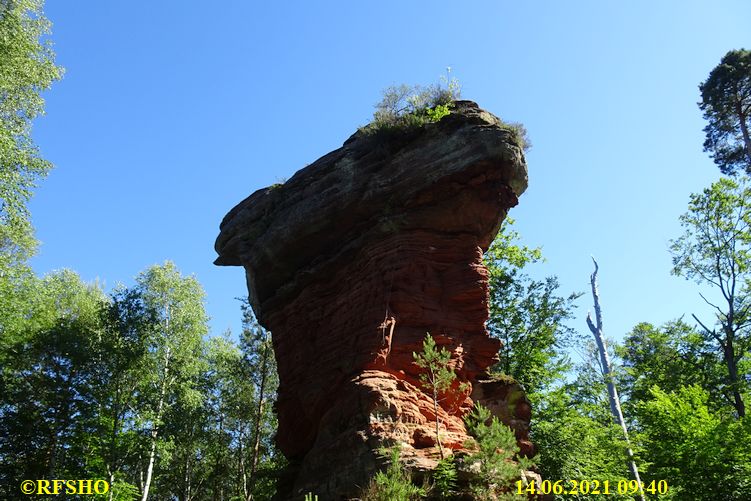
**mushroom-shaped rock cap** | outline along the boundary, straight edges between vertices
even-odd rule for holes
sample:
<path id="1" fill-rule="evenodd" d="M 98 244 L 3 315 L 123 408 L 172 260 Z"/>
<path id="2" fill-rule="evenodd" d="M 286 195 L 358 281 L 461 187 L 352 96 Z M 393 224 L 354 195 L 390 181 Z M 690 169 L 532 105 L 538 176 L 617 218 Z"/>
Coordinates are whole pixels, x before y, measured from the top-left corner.
<path id="1" fill-rule="evenodd" d="M 223 219 L 215 246 L 218 255 L 216 265 L 243 265 L 246 270 L 251 303 L 260 321 L 264 321 L 266 306 L 293 297 L 306 283 L 309 276 L 388 234 L 420 228 L 444 232 L 471 233 L 477 237 L 483 250 L 487 249 L 498 230 L 505 212 L 527 187 L 527 171 L 523 152 L 513 131 L 496 117 L 470 101 L 455 101 L 450 114 L 438 122 L 412 129 L 371 133 L 359 131 L 349 138 L 342 147 L 327 154 L 298 172 L 287 182 L 258 190 L 233 208 Z M 476 185 L 476 190 L 465 190 L 468 184 Z"/>

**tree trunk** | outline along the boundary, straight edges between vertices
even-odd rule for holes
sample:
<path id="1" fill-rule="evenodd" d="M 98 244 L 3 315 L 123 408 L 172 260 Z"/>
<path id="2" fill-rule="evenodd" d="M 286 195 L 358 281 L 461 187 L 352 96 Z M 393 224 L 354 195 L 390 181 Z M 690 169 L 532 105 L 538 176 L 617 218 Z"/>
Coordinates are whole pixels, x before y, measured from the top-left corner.
<path id="1" fill-rule="evenodd" d="M 252 494 L 255 482 L 255 475 L 259 458 L 261 425 L 263 417 L 266 385 L 268 369 L 268 360 L 270 356 L 269 352 L 270 348 L 268 344 L 268 333 L 264 334 L 263 349 L 263 355 L 261 371 L 261 381 L 259 391 L 259 397 L 255 427 L 254 434 L 254 441 L 252 459 L 250 467 L 248 500 L 252 499 Z"/>
<path id="2" fill-rule="evenodd" d="M 139 486 L 142 492 L 143 492 L 144 488 L 143 468 L 139 468 Z M 139 451 L 138 458 L 138 463 L 140 467 L 141 463 L 141 462 L 143 458 L 141 453 Z"/>
<path id="3" fill-rule="evenodd" d="M 220 461 L 218 456 L 215 457 L 214 470 L 212 477 L 212 501 L 223 501 L 223 483 L 221 489 L 218 484 L 218 480 L 220 468 Z M 224 416 L 220 410 L 219 417 L 219 437 L 221 437 L 223 432 L 223 426 Z"/>
<path id="4" fill-rule="evenodd" d="M 639 485 L 639 493 L 641 501 L 645 501 L 645 499 L 637 466 L 635 462 L 633 452 L 630 445 L 627 428 L 621 409 L 620 402 L 616 387 L 613 378 L 612 370 L 602 328 L 602 319 L 597 282 L 598 263 L 593 259 L 595 270 L 591 276 L 591 286 L 594 302 L 596 325 L 592 322 L 591 316 L 588 312 L 586 322 L 596 341 L 600 357 L 603 374 L 607 387 L 611 412 L 614 418 L 621 428 L 627 446 L 626 450 L 628 458 L 628 465 L 632 475 Z"/>
<path id="5" fill-rule="evenodd" d="M 741 130 L 746 152 L 748 159 L 749 164 L 749 168 L 746 173 L 751 174 L 751 153 L 751 137 L 749 133 L 748 127 L 746 123 L 746 117 L 742 109 L 742 103 L 739 99 L 736 103 L 736 111 L 738 115 Z"/>
<path id="6" fill-rule="evenodd" d="M 439 432 L 439 426 L 438 403 L 438 395 L 437 389 L 434 388 L 433 396 L 434 404 L 435 419 L 436 429 L 436 440 L 439 450 L 441 460 L 445 459 L 444 458 L 444 454 Z"/>
<path id="7" fill-rule="evenodd" d="M 113 472 L 110 472 L 108 476 L 108 482 L 110 487 L 109 490 L 108 497 L 108 501 L 112 501 L 113 499 L 114 492 L 113 491 L 113 485 L 115 480 L 115 476 Z"/>
<path id="8" fill-rule="evenodd" d="M 735 266 L 733 266 L 733 271 L 731 284 L 727 293 L 723 290 L 723 294 L 727 297 L 728 307 L 724 328 L 725 334 L 725 342 L 723 348 L 723 356 L 728 369 L 729 383 L 733 393 L 734 405 L 740 419 L 745 416 L 745 406 L 740 392 L 734 342 L 736 332 L 739 328 L 736 324 L 736 317 L 735 306 L 736 298 L 735 293 L 736 283 Z M 747 140 L 746 145 L 751 149 L 751 144 Z M 751 151 L 750 149 L 749 159 L 751 167 Z M 747 136 L 747 130 L 744 135 L 744 140 Z M 740 119 L 743 120 L 742 114 Z"/>
<path id="9" fill-rule="evenodd" d="M 729 382 L 732 390 L 734 401 L 734 406 L 738 414 L 738 418 L 740 419 L 745 417 L 745 404 L 740 393 L 737 366 L 737 362 L 735 354 L 735 350 L 732 336 L 728 336 L 724 349 L 724 356 L 726 364 L 728 368 L 729 376 Z"/>
<path id="10" fill-rule="evenodd" d="M 433 400 L 434 406 L 435 420 L 436 442 L 438 446 L 441 460 L 445 459 L 444 458 L 444 454 L 442 444 L 440 440 L 439 429 L 438 399 L 438 389 L 436 385 L 436 376 L 432 367 L 429 368 L 430 374 L 430 383 L 432 387 L 433 393 Z"/>
<path id="11" fill-rule="evenodd" d="M 165 364 L 164 371 L 157 408 L 157 412 L 153 424 L 151 435 L 151 447 L 145 481 L 141 501 L 147 501 L 151 482 L 152 480 L 158 434 L 158 424 L 161 419 L 164 401 L 166 396 L 166 389 L 169 373 L 170 351 L 168 346 L 165 355 Z"/>
<path id="12" fill-rule="evenodd" d="M 69 393 L 65 395 L 60 395 L 60 401 L 55 410 L 55 417 L 47 457 L 47 478 L 52 479 L 56 479 L 57 469 L 57 460 L 59 452 L 59 446 L 60 438 L 65 432 L 69 424 L 71 413 L 71 396 Z M 76 371 L 71 371 L 65 379 L 65 383 L 70 387 L 76 375 Z M 56 379 L 61 377 L 60 371 L 58 367 L 56 374 Z"/>
<path id="13" fill-rule="evenodd" d="M 119 431 L 119 423 L 120 413 L 118 404 L 120 401 L 120 385 L 116 385 L 114 402 L 113 423 L 110 432 L 110 438 L 109 463 L 107 464 L 109 483 L 110 487 L 108 495 L 108 501 L 113 501 L 114 492 L 113 490 L 113 486 L 115 479 L 115 474 L 117 469 L 116 464 L 116 455 L 117 435 Z"/>
<path id="14" fill-rule="evenodd" d="M 239 469 L 242 479 L 243 499 L 247 501 L 251 500 L 251 495 L 248 487 L 247 470 L 245 464 L 245 458 L 244 456 L 245 452 L 243 446 L 243 437 L 245 430 L 241 427 L 238 446 L 239 452 Z"/>
<path id="15" fill-rule="evenodd" d="M 163 384 L 158 404 L 157 415 L 154 421 L 151 433 L 151 446 L 143 491 L 141 501 L 147 501 L 151 482 L 152 481 L 153 471 L 155 460 L 156 445 L 158 436 L 158 423 L 161 418 L 161 414 L 164 398 L 164 384 Z"/>

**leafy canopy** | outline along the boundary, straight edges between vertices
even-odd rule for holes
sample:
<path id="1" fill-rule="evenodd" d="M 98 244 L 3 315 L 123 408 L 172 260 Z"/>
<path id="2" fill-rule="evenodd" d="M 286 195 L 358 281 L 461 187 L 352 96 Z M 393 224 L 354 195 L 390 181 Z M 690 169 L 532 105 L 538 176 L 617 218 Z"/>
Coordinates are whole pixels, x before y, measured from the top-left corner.
<path id="1" fill-rule="evenodd" d="M 637 404 L 639 417 L 645 433 L 651 477 L 658 479 L 670 479 L 670 488 L 676 499 L 695 500 L 730 500 L 751 498 L 751 453 L 747 445 L 751 439 L 751 421 L 747 418 L 740 420 L 725 419 L 718 413 L 712 411 L 708 405 L 709 396 L 705 390 L 695 385 L 689 385 L 667 393 L 655 385 L 651 390 L 652 399 Z M 724 485 L 723 491 L 711 492 L 706 488 L 710 485 Z"/>
<path id="2" fill-rule="evenodd" d="M 710 284 L 720 288 L 728 293 L 735 287 L 743 287 L 747 289 L 751 262 L 751 189 L 746 178 L 734 179 L 722 178 L 701 193 L 691 195 L 688 211 L 680 217 L 681 225 L 684 229 L 684 234 L 678 239 L 670 243 L 673 257 L 673 273 L 693 279 L 698 283 Z"/>
<path id="3" fill-rule="evenodd" d="M 90 433 L 96 429 L 98 407 L 96 397 L 103 374 L 97 370 L 103 352 L 103 326 L 99 312 L 107 300 L 100 289 L 83 283 L 75 273 L 64 269 L 36 282 L 23 329 L 0 334 L 0 432 L 0 498 L 11 499 L 17 496 L 16 478 L 39 478 L 71 475 L 72 479 L 85 473 Z"/>
<path id="4" fill-rule="evenodd" d="M 733 179 L 723 178 L 716 182 L 699 194 L 691 194 L 688 212 L 680 217 L 685 234 L 670 244 L 674 263 L 673 273 L 712 287 L 718 299 L 702 297 L 714 310 L 719 329 L 700 321 L 707 339 L 718 346 L 727 367 L 726 390 L 731 395 L 739 417 L 745 414 L 745 401 L 749 390 L 748 365 L 743 361 L 751 348 L 751 189 L 746 178 Z"/>
<path id="5" fill-rule="evenodd" d="M 44 37 L 50 32 L 50 23 L 42 14 L 42 0 L 1 0 L 0 5 L 0 256 L 5 262 L 12 257 L 20 261 L 33 250 L 34 244 L 27 205 L 37 180 L 47 174 L 51 167 L 50 163 L 42 158 L 31 136 L 31 124 L 33 119 L 44 112 L 44 100 L 40 94 L 49 88 L 53 82 L 62 76 L 62 68 L 55 65 L 51 42 Z M 0 261 L 0 270 L 8 264 Z"/>
<path id="6" fill-rule="evenodd" d="M 493 369 L 510 376 L 522 384 L 529 393 L 535 393 L 547 387 L 564 374 L 570 364 L 563 350 L 575 339 L 575 332 L 565 324 L 573 315 L 574 302 L 580 294 L 571 294 L 567 297 L 558 295 L 558 280 L 554 277 L 548 277 L 543 280 L 533 280 L 524 272 L 527 267 L 544 259 L 539 248 L 531 248 L 521 244 L 519 234 L 513 229 L 514 219 L 508 218 L 503 222 L 498 234 L 483 258 L 490 275 L 490 317 L 487 323 L 490 334 L 504 342 L 499 354 L 500 361 Z"/>
<path id="7" fill-rule="evenodd" d="M 722 364 L 715 347 L 696 329 L 679 318 L 659 327 L 643 322 L 636 325 L 626 337 L 622 346 L 616 344 L 615 349 L 623 362 L 620 386 L 627 401 L 624 407 L 631 411 L 634 403 L 652 399 L 652 387 L 656 385 L 666 391 L 675 391 L 685 386 L 697 385 L 709 390 L 712 408 L 717 409 L 726 403 L 719 390 L 722 386 L 723 374 Z"/>

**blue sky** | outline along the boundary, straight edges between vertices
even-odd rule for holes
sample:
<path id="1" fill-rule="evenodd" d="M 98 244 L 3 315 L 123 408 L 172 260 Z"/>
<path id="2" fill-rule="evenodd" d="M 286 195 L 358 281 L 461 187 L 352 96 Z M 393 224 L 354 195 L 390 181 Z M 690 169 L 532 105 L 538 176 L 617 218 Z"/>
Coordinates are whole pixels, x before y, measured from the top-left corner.
<path id="1" fill-rule="evenodd" d="M 35 123 L 34 136 L 42 151 L 57 167 L 36 192 L 31 208 L 41 247 L 32 264 L 38 273 L 71 267 L 87 280 L 99 279 L 108 290 L 119 282 L 131 285 L 136 274 L 150 265 L 172 259 L 184 273 L 194 273 L 205 288 L 213 333 L 240 329 L 239 296 L 246 294 L 242 269 L 213 266 L 213 246 L 223 214 L 251 192 L 285 178 L 341 144 L 359 126 L 368 122 L 382 89 L 395 83 L 436 84 L 448 65 L 462 84 L 462 95 L 504 119 L 526 124 L 534 147 L 527 155 L 530 187 L 511 214 L 526 245 L 542 246 L 547 262 L 533 270 L 533 276 L 559 275 L 562 293 L 588 290 L 592 254 L 600 262 L 600 286 L 606 335 L 619 339 L 641 320 L 661 323 L 692 312 L 708 315 L 694 284 L 670 275 L 669 239 L 680 236 L 679 215 L 686 210 L 689 195 L 719 178 L 719 171 L 702 150 L 704 120 L 697 106 L 698 86 L 729 49 L 751 48 L 751 1 L 648 1 L 500 1 L 222 2 L 221 9 L 210 3 L 185 1 L 119 2 L 47 0 L 46 13 L 53 23 L 52 40 L 66 76 L 47 94 L 47 115 Z M 582 296 L 573 326 L 586 333 L 585 317 L 592 299 Z"/>

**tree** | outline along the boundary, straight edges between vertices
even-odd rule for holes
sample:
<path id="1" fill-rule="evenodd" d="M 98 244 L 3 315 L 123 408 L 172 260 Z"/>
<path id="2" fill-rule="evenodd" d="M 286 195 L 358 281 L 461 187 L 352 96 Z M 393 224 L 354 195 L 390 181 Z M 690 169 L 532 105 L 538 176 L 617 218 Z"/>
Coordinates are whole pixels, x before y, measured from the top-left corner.
<path id="1" fill-rule="evenodd" d="M 0 368 L 0 497 L 16 498 L 18 479 L 88 478 L 89 438 L 96 428 L 98 411 L 95 395 L 99 382 L 96 367 L 104 336 L 101 312 L 107 299 L 98 287 L 84 284 L 75 273 L 66 270 L 47 276 L 37 284 L 24 327 L 3 345 L 3 364 Z"/>
<path id="2" fill-rule="evenodd" d="M 543 259 L 540 249 L 523 246 L 517 232 L 513 230 L 513 220 L 506 218 L 497 236 L 484 258 L 489 273 L 490 291 L 488 331 L 504 343 L 499 354 L 500 362 L 492 369 L 511 376 L 523 385 L 533 403 L 534 411 L 529 435 L 540 451 L 537 459 L 543 478 L 554 479 L 577 478 L 608 478 L 615 483 L 626 475 L 627 469 L 622 459 L 623 443 L 618 430 L 605 410 L 607 406 L 602 396 L 606 394 L 601 375 L 589 374 L 586 381 L 566 384 L 565 380 L 572 367 L 565 350 L 584 339 L 565 323 L 573 317 L 574 302 L 582 294 L 576 293 L 561 297 L 557 279 L 553 276 L 540 280 L 530 278 L 526 270 Z M 587 397 L 596 398 L 597 402 L 579 398 L 587 390 Z"/>
<path id="3" fill-rule="evenodd" d="M 96 398 L 98 409 L 98 428 L 91 440 L 93 461 L 101 465 L 97 473 L 107 478 L 110 484 L 109 499 L 133 499 L 137 492 L 132 465 L 137 461 L 135 455 L 139 440 L 134 411 L 139 407 L 138 390 L 147 366 L 148 343 L 151 328 L 156 322 L 153 311 L 147 308 L 136 289 L 119 287 L 112 294 L 103 316 L 106 334 L 102 340 L 102 352 L 97 356 L 98 380 Z"/>
<path id="4" fill-rule="evenodd" d="M 588 415 L 582 409 L 583 405 L 569 394 L 570 386 L 547 392 L 541 403 L 534 410 L 538 416 L 532 429 L 531 438 L 540 451 L 537 459 L 538 467 L 543 479 L 598 479 L 601 483 L 608 479 L 610 485 L 617 485 L 619 480 L 627 478 L 629 472 L 623 459 L 624 444 L 621 429 L 610 420 L 610 424 L 603 424 L 602 420 Z M 555 500 L 593 499 L 590 495 L 580 493 L 576 495 L 556 495 Z M 614 492 L 607 498 L 625 501 L 633 501 L 634 497 L 621 495 Z M 598 387 L 600 394 L 604 394 L 604 388 Z"/>
<path id="5" fill-rule="evenodd" d="M 440 421 L 438 409 L 441 400 L 440 396 L 448 391 L 457 377 L 451 365 L 451 353 L 444 348 L 438 349 L 432 336 L 427 333 L 423 343 L 423 350 L 419 353 L 413 353 L 414 363 L 425 371 L 418 376 L 424 389 L 430 392 L 434 406 L 436 440 L 439 450 L 441 459 L 444 459 L 443 447 L 440 440 L 439 429 Z M 463 385 L 459 391 L 463 391 Z"/>
<path id="6" fill-rule="evenodd" d="M 182 383 L 183 388 L 177 392 L 169 406 L 165 406 L 160 432 L 160 442 L 157 450 L 161 452 L 159 465 L 155 465 L 154 483 L 156 498 L 165 498 L 170 493 L 173 499 L 184 501 L 192 501 L 206 497 L 212 472 L 212 464 L 206 460 L 211 441 L 214 437 L 209 422 L 209 410 L 205 403 L 209 388 L 205 376 L 208 369 L 206 365 L 207 359 L 203 353 L 198 353 L 196 359 L 192 361 L 191 373 Z M 203 345 L 199 350 L 203 352 Z"/>
<path id="7" fill-rule="evenodd" d="M 204 342 L 193 367 L 191 379 L 183 383 L 190 391 L 179 391 L 163 414 L 158 450 L 162 450 L 161 464 L 154 467 L 154 491 L 162 498 L 169 493 L 183 501 L 194 499 L 271 499 L 275 493 L 277 472 L 282 465 L 281 456 L 272 443 L 277 424 L 273 408 L 278 382 L 270 335 L 258 325 L 247 301 L 243 301 L 243 330 L 240 334 L 239 344 L 231 339 L 229 332 Z"/>
<path id="8" fill-rule="evenodd" d="M 473 477 L 471 481 L 472 492 L 475 498 L 484 501 L 529 499 L 524 495 L 519 495 L 509 489 L 515 479 L 519 478 L 521 470 L 528 470 L 534 463 L 529 459 L 518 455 L 519 449 L 514 431 L 508 426 L 504 424 L 486 408 L 477 404 L 466 419 L 467 429 L 474 439 L 473 447 L 475 451 L 469 456 L 468 461 L 477 464 L 479 468 L 479 475 Z"/>
<path id="9" fill-rule="evenodd" d="M 621 428 L 615 422 L 610 412 L 606 385 L 602 375 L 599 353 L 594 339 L 587 339 L 580 353 L 582 361 L 575 366 L 568 380 L 542 393 L 537 400 L 534 410 L 534 420 L 530 429 L 530 438 L 539 451 L 536 461 L 543 479 L 599 479 L 601 483 L 608 479 L 610 485 L 617 485 L 619 480 L 629 477 L 628 463 L 624 459 L 625 442 Z M 591 495 L 580 493 L 576 495 L 557 495 L 554 499 L 562 501 L 572 499 L 591 499 Z M 616 492 L 611 492 L 612 498 L 633 501 L 634 495 L 620 495 Z M 632 433 L 631 438 L 637 443 L 640 435 Z M 634 454 L 639 454 L 637 447 Z"/>
<path id="10" fill-rule="evenodd" d="M 50 23 L 42 16 L 41 0 L 0 0 L 0 365 L 3 365 L 4 345 L 12 344 L 16 334 L 26 329 L 28 319 L 33 315 L 31 309 L 39 282 L 25 262 L 35 246 L 27 205 L 36 181 L 45 175 L 50 168 L 50 163 L 42 159 L 31 137 L 31 125 L 35 117 L 42 113 L 45 105 L 40 94 L 62 75 L 62 68 L 55 66 L 51 43 L 43 38 L 49 33 Z"/>
<path id="11" fill-rule="evenodd" d="M 207 441 L 204 461 L 209 467 L 207 482 L 207 488 L 212 494 L 211 499 L 226 499 L 242 493 L 237 465 L 243 462 L 237 459 L 238 445 L 244 424 L 240 416 L 247 413 L 252 406 L 253 389 L 251 384 L 240 369 L 242 362 L 242 355 L 236 343 L 230 339 L 228 331 L 225 336 L 212 338 L 208 340 L 205 352 L 207 361 L 205 378 L 205 405 L 207 418 L 205 422 Z"/>
<path id="12" fill-rule="evenodd" d="M 573 316 L 574 301 L 581 295 L 575 293 L 565 297 L 558 295 L 558 282 L 556 277 L 548 277 L 543 280 L 532 280 L 524 271 L 526 267 L 542 260 L 540 248 L 533 249 L 519 244 L 519 234 L 512 229 L 513 219 L 507 218 L 502 224 L 500 231 L 484 257 L 484 262 L 489 272 L 490 302 L 489 306 L 490 316 L 487 325 L 490 334 L 504 342 L 499 354 L 500 361 L 493 369 L 512 377 L 522 384 L 527 392 L 532 395 L 544 389 L 566 372 L 569 362 L 563 350 L 575 339 L 575 332 L 564 323 Z"/>
<path id="13" fill-rule="evenodd" d="M 387 469 L 383 471 L 378 471 L 361 494 L 363 501 L 408 501 L 424 499 L 426 493 L 424 489 L 413 484 L 410 472 L 403 465 L 400 459 L 401 454 L 400 443 L 388 448 L 384 448 L 379 451 L 381 455 L 389 458 Z"/>
<path id="14" fill-rule="evenodd" d="M 702 100 L 699 105 L 709 123 L 704 129 L 706 136 L 704 151 L 708 151 L 723 174 L 732 175 L 740 171 L 751 175 L 751 137 L 748 132 L 751 127 L 751 50 L 730 50 L 722 59 L 720 64 L 712 70 L 707 80 L 700 85 Z"/>
<path id="15" fill-rule="evenodd" d="M 270 333 L 261 327 L 256 320 L 247 298 L 242 302 L 243 322 L 243 330 L 240 337 L 240 344 L 242 355 L 240 375 L 253 386 L 249 394 L 253 400 L 249 408 L 244 409 L 244 422 L 253 427 L 251 433 L 249 428 L 240 436 L 240 469 L 244 499 L 249 500 L 268 497 L 271 483 L 267 481 L 265 485 L 258 485 L 260 467 L 277 467 L 280 456 L 273 443 L 273 437 L 276 427 L 276 416 L 273 409 L 278 383 L 276 364 Z"/>
<path id="16" fill-rule="evenodd" d="M 670 484 L 669 499 L 701 500 L 706 499 L 746 499 L 751 485 L 751 457 L 746 448 L 750 430 L 748 417 L 736 420 L 719 390 L 723 381 L 724 365 L 716 349 L 711 350 L 707 338 L 680 319 L 666 324 L 660 328 L 644 323 L 637 325 L 617 351 L 623 355 L 625 377 L 621 380 L 628 390 L 629 403 L 625 408 L 638 431 L 636 440 L 640 441 L 644 483 L 648 486 L 653 482 L 667 479 Z M 725 491 L 709 493 L 699 487 L 719 483 L 729 486 Z"/>
<path id="17" fill-rule="evenodd" d="M 602 375 L 607 387 L 609 398 L 609 404 L 613 418 L 620 427 L 626 444 L 626 451 L 630 472 L 637 483 L 641 486 L 641 482 L 633 451 L 630 445 L 627 426 L 621 409 L 621 405 L 615 382 L 605 339 L 603 333 L 603 326 L 597 281 L 598 263 L 593 259 L 595 269 L 591 276 L 591 287 L 594 303 L 596 323 L 592 321 L 591 315 L 588 313 L 586 320 L 587 324 L 595 339 L 601 364 Z M 640 490 L 640 500 L 645 501 L 644 493 Z"/>
<path id="18" fill-rule="evenodd" d="M 741 361 L 748 353 L 751 342 L 751 191 L 746 178 L 734 179 L 722 178 L 699 194 L 691 194 L 688 210 L 680 219 L 685 234 L 670 243 L 673 260 L 673 273 L 713 287 L 719 298 L 711 301 L 701 293 L 702 299 L 715 310 L 715 324 L 720 328 L 710 327 L 693 314 L 693 318 L 704 328 L 704 335 L 720 350 L 727 372 L 723 389 L 740 419 L 745 415 L 744 395 L 748 390 L 749 382 Z"/>
<path id="19" fill-rule="evenodd" d="M 276 417 L 273 408 L 278 383 L 269 334 L 258 325 L 246 301 L 243 301 L 243 327 L 239 344 L 232 339 L 229 332 L 203 342 L 191 366 L 189 377 L 181 383 L 183 389 L 175 392 L 164 407 L 157 446 L 159 462 L 155 462 L 151 491 L 159 498 L 171 496 L 182 501 L 197 499 L 271 499 L 275 493 L 278 469 L 283 466 L 281 454 L 276 450 L 273 441 L 276 425 Z M 143 399 L 140 405 L 154 407 L 154 402 Z M 148 454 L 148 442 L 141 450 Z M 147 408 L 138 411 L 145 416 Z"/>
<path id="20" fill-rule="evenodd" d="M 22 262 L 33 250 L 34 244 L 27 206 L 34 184 L 50 170 L 52 164 L 40 157 L 39 152 L 31 137 L 31 122 L 44 111 L 44 101 L 40 94 L 62 75 L 62 68 L 55 65 L 51 42 L 44 37 L 50 32 L 50 22 L 42 15 L 42 0 L 0 0 L 0 280 L 5 269 L 13 262 Z"/>
<path id="21" fill-rule="evenodd" d="M 136 289 L 137 294 L 153 321 L 147 332 L 147 358 L 138 391 L 142 402 L 139 406 L 141 410 L 138 420 L 146 433 L 146 445 L 143 451 L 145 467 L 141 489 L 143 501 L 147 501 L 152 481 L 158 446 L 162 437 L 163 420 L 170 407 L 179 401 L 193 408 L 200 405 L 200 396 L 195 387 L 200 366 L 201 339 L 207 331 L 207 318 L 203 303 L 204 293 L 198 281 L 192 277 L 182 277 L 173 263 L 167 262 L 161 266 L 153 266 L 138 276 Z"/>

